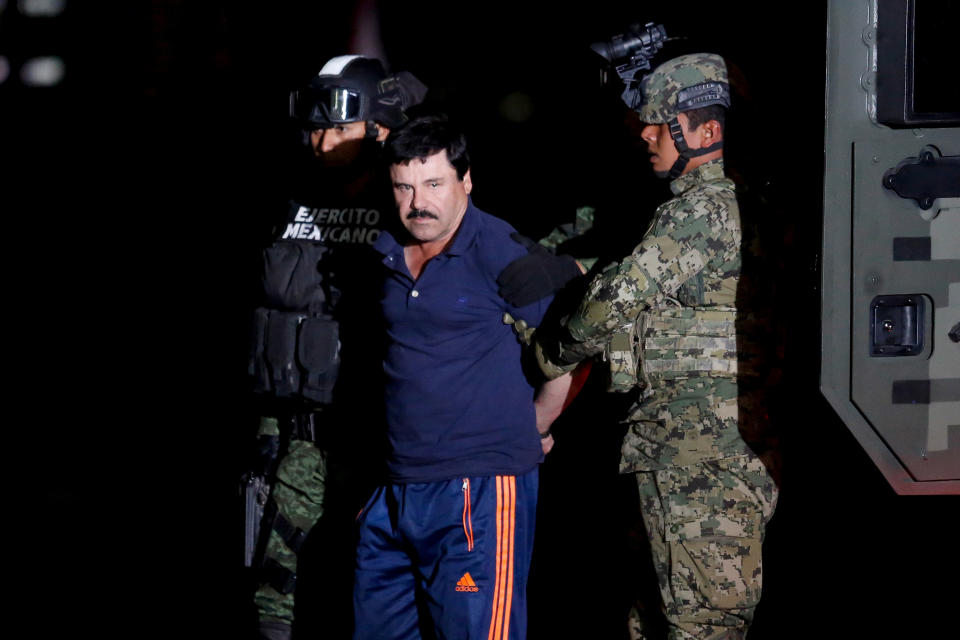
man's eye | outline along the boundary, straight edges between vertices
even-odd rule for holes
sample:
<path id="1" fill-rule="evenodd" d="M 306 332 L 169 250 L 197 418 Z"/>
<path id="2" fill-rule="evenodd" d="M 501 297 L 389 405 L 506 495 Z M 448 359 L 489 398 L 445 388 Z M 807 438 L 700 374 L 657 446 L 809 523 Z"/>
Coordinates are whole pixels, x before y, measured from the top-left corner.
<path id="1" fill-rule="evenodd" d="M 439 183 L 437 182 L 431 182 L 430 185 L 433 188 L 437 188 L 439 185 Z"/>

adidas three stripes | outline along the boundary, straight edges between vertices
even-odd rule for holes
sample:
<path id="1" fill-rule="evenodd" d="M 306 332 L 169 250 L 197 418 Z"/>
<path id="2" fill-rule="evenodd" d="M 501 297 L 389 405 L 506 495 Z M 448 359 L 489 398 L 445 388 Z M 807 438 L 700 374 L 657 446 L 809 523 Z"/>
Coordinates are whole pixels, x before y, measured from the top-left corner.
<path id="1" fill-rule="evenodd" d="M 355 640 L 409 640 L 435 637 L 439 639 L 516 640 L 526 637 L 526 585 L 532 551 L 537 496 L 538 470 L 519 476 L 470 477 L 438 482 L 387 485 L 377 490 L 358 519 L 360 527 L 354 597 L 355 620 Z"/>

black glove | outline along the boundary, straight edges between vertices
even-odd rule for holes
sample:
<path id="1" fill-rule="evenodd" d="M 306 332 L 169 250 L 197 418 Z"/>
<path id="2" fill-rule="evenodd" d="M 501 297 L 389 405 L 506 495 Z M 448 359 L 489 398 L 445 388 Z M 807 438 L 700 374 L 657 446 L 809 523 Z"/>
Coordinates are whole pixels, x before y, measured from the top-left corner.
<path id="1" fill-rule="evenodd" d="M 512 233 L 511 238 L 518 243 L 526 247 L 529 253 L 516 259 L 505 267 L 497 279 L 499 287 L 498 293 L 510 304 L 517 307 L 523 307 L 558 291 L 571 280 L 582 273 L 573 256 L 565 255 L 555 255 L 542 246 L 519 233 Z"/>

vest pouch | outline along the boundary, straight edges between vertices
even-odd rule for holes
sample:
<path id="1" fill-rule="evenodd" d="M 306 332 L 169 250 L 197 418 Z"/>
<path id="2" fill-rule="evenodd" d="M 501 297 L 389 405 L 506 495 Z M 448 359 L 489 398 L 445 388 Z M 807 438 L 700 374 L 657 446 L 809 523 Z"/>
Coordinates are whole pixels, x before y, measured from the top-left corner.
<path id="1" fill-rule="evenodd" d="M 635 388 L 645 386 L 640 374 L 636 323 L 632 322 L 621 327 L 611 335 L 605 349 L 604 354 L 609 366 L 609 380 L 607 388 L 608 392 L 626 393 L 631 391 Z"/>
<path id="2" fill-rule="evenodd" d="M 283 312 L 274 310 L 269 313 L 265 354 L 270 376 L 271 390 L 279 397 L 287 397 L 295 395 L 299 392 L 300 384 L 300 373 L 296 361 L 296 347 L 299 324 L 307 317 L 302 314 L 293 312 Z"/>
<path id="3" fill-rule="evenodd" d="M 334 385 L 339 371 L 340 356 L 339 327 L 337 322 L 328 316 L 304 318 L 299 327 L 297 351 L 298 361 L 302 369 L 303 378 L 301 392 L 304 397 L 315 402 L 326 404 L 332 402 Z"/>
<path id="4" fill-rule="evenodd" d="M 311 242 L 280 240 L 264 250 L 262 284 L 268 307 L 294 311 L 313 309 L 320 309 L 325 299 L 323 287 L 323 277 L 320 266 L 328 247 Z"/>
<path id="5" fill-rule="evenodd" d="M 254 393 L 264 393 L 271 390 L 269 368 L 265 353 L 267 340 L 267 330 L 270 311 L 262 307 L 256 309 L 254 313 L 248 365 L 248 373 L 251 378 Z"/>
<path id="6" fill-rule="evenodd" d="M 670 308 L 650 310 L 643 333 L 643 372 L 646 376 L 661 378 L 680 378 L 701 375 L 735 377 L 737 373 L 736 311 L 731 308 Z"/>

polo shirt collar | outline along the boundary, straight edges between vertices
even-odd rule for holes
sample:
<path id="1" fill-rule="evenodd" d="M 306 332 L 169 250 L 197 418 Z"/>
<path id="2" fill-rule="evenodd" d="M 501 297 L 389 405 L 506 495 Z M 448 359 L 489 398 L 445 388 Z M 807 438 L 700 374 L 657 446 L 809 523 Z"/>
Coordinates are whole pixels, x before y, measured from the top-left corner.
<path id="1" fill-rule="evenodd" d="M 460 255 L 464 253 L 472 246 L 476 239 L 479 231 L 479 215 L 478 211 L 474 206 L 471 198 L 468 196 L 467 208 L 461 221 L 460 228 L 456 231 L 452 244 L 443 252 L 452 255 Z"/>

